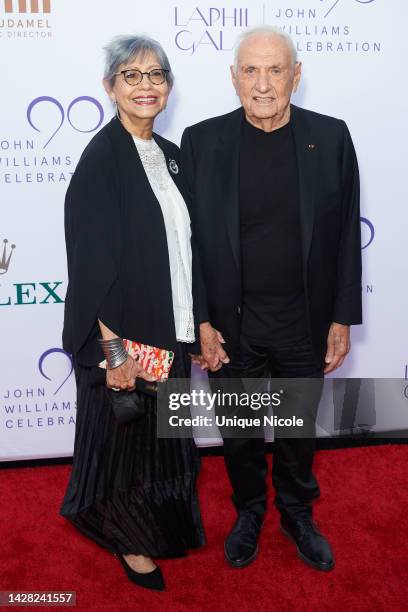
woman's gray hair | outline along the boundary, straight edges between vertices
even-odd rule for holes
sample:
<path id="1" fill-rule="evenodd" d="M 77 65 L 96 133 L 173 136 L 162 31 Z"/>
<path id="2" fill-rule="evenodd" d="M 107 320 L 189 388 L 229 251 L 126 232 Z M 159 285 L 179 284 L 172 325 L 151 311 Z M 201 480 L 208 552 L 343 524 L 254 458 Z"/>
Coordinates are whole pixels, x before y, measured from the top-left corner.
<path id="1" fill-rule="evenodd" d="M 234 66 L 235 72 L 238 68 L 238 61 L 240 49 L 243 43 L 250 38 L 258 35 L 268 37 L 277 36 L 282 38 L 286 42 L 291 54 L 293 66 L 297 61 L 297 50 L 291 37 L 277 26 L 266 26 L 260 26 L 247 30 L 240 34 L 235 43 L 234 56 Z"/>
<path id="2" fill-rule="evenodd" d="M 172 88 L 174 82 L 174 78 L 168 58 L 160 43 L 150 37 L 142 35 L 118 35 L 111 42 L 104 47 L 105 55 L 105 61 L 104 78 L 112 87 L 115 79 L 115 74 L 118 70 L 119 66 L 126 64 L 131 60 L 138 56 L 142 58 L 148 53 L 154 53 L 157 58 L 158 62 L 163 69 L 170 70 L 167 74 L 167 82 L 170 89 Z"/>

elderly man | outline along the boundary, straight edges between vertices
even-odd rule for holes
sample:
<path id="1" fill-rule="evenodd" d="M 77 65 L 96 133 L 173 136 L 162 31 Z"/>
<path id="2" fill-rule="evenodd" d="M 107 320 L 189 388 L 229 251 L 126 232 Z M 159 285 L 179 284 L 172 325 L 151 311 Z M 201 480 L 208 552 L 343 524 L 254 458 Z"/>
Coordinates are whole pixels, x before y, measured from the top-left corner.
<path id="1" fill-rule="evenodd" d="M 297 89 L 302 73 L 291 38 L 276 28 L 264 27 L 244 32 L 236 48 L 235 64 L 231 68 L 232 82 L 243 106 L 228 114 L 207 120 L 185 130 L 182 141 L 184 166 L 194 198 L 194 215 L 203 275 L 200 309 L 201 350 L 212 376 L 228 378 L 274 377 L 322 379 L 325 374 L 341 366 L 350 348 L 349 325 L 361 324 L 361 262 L 358 166 L 350 134 L 344 121 L 298 108 L 290 103 L 291 95 Z M 295 545 L 300 559 L 316 569 L 329 570 L 334 566 L 334 558 L 329 544 L 312 519 L 312 502 L 320 493 L 312 470 L 314 439 L 279 438 L 275 440 L 272 478 L 276 493 L 275 503 L 281 514 L 281 529 Z M 244 567 L 253 561 L 258 552 L 258 538 L 266 508 L 266 472 L 265 442 L 261 437 L 244 439 L 224 438 L 224 455 L 238 517 L 225 543 L 225 558 L 234 567 Z M 315 416 L 318 399 L 309 409 Z"/>

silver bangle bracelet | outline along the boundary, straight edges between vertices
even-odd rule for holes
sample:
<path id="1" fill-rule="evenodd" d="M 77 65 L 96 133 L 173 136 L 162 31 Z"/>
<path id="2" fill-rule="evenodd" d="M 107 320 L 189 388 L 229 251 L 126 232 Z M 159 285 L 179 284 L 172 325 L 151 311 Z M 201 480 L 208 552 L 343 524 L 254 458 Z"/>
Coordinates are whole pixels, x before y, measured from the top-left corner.
<path id="1" fill-rule="evenodd" d="M 98 339 L 105 357 L 107 364 L 107 369 L 114 369 L 120 366 L 127 360 L 128 354 L 124 347 L 122 338 L 114 338 L 109 340 Z"/>

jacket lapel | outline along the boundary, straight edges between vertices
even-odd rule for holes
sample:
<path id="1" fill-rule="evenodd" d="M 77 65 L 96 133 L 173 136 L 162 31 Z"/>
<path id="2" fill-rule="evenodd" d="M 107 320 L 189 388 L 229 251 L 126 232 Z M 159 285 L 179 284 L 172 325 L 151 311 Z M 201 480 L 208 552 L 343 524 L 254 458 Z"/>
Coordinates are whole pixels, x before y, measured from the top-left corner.
<path id="1" fill-rule="evenodd" d="M 141 160 L 131 134 L 126 130 L 115 116 L 108 125 L 116 157 L 120 180 L 120 188 L 122 195 L 122 211 L 124 223 L 128 222 L 129 216 L 137 215 L 139 219 L 143 219 L 145 227 L 152 228 L 151 233 L 152 240 L 157 240 L 156 249 L 161 250 L 163 257 L 168 260 L 168 255 L 164 220 L 161 208 L 148 179 Z M 137 202 L 137 207 L 133 204 Z"/>
<path id="2" fill-rule="evenodd" d="M 180 164 L 180 157 L 177 150 L 177 154 L 175 154 L 175 147 L 170 147 L 167 141 L 159 135 L 153 132 L 153 137 L 156 142 L 162 151 L 164 155 L 167 167 L 169 174 L 173 180 L 181 194 L 185 197 L 185 186 L 184 181 L 182 175 Z"/>
<path id="3" fill-rule="evenodd" d="M 315 180 L 317 168 L 318 156 L 318 146 L 311 130 L 308 124 L 306 114 L 298 107 L 291 105 L 291 121 L 295 144 L 298 170 L 299 186 L 300 212 L 301 229 L 304 279 L 306 279 L 307 263 L 310 250 L 315 214 Z"/>
<path id="4" fill-rule="evenodd" d="M 123 184 L 122 189 L 129 192 L 133 191 L 136 199 L 142 201 L 149 200 L 150 206 L 152 202 L 156 203 L 158 209 L 160 208 L 150 184 L 131 134 L 125 128 L 117 117 L 113 117 L 108 125 L 116 156 L 119 170 L 122 177 Z M 139 197 L 143 194 L 143 197 Z"/>
<path id="5" fill-rule="evenodd" d="M 223 211 L 228 234 L 232 250 L 239 273 L 241 269 L 240 254 L 240 231 L 239 208 L 239 149 L 241 122 L 243 117 L 243 109 L 240 108 L 229 115 L 222 132 L 219 136 L 216 154 L 217 158 L 217 173 L 219 177 L 220 185 L 221 204 Z"/>

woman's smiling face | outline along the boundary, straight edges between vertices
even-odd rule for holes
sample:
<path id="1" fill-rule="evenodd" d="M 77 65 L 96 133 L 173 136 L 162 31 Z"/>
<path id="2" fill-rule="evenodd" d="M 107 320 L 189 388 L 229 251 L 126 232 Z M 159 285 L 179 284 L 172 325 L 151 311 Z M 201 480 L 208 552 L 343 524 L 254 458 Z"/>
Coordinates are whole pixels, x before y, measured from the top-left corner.
<path id="1" fill-rule="evenodd" d="M 146 124 L 149 120 L 153 122 L 155 118 L 166 106 L 170 90 L 167 80 L 158 85 L 152 83 L 147 75 L 143 75 L 141 82 L 136 85 L 129 85 L 126 81 L 123 74 L 117 74 L 112 87 L 104 81 L 105 88 L 111 99 L 116 102 L 120 117 L 125 124 L 136 126 L 139 122 Z M 162 68 L 156 56 L 153 52 L 149 52 L 142 55 L 138 55 L 127 63 L 120 65 L 117 71 L 119 73 L 124 70 L 137 70 L 143 73 Z"/>

